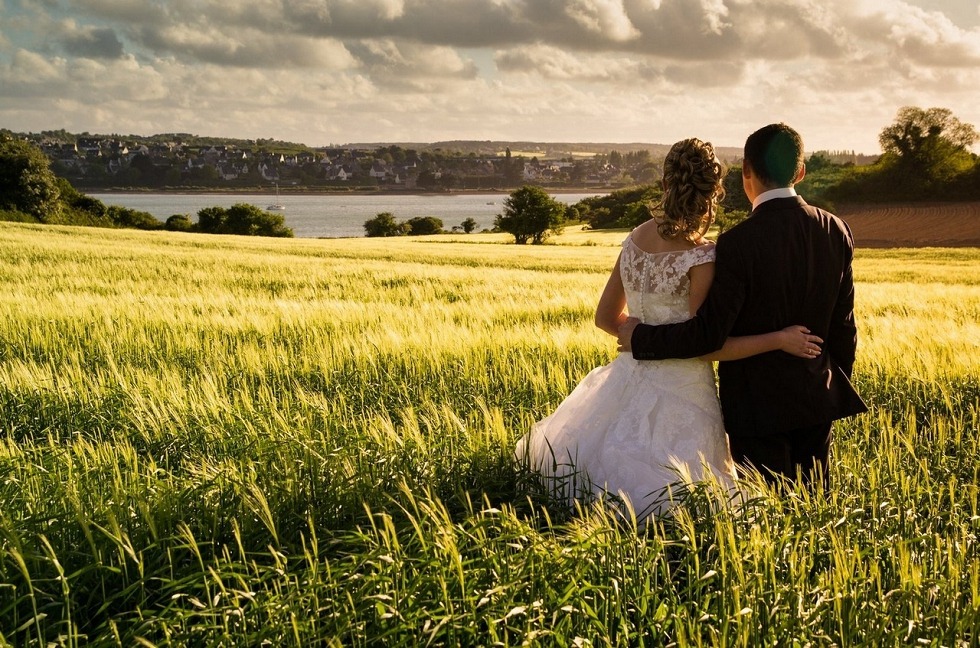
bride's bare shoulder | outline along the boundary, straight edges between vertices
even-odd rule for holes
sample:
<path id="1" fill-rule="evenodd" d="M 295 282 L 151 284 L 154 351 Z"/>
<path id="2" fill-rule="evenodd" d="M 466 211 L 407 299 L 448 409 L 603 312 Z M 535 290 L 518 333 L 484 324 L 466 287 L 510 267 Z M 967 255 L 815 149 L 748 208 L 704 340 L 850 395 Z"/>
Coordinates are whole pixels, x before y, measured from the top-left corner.
<path id="1" fill-rule="evenodd" d="M 641 249 L 650 253 L 678 252 L 690 249 L 697 245 L 682 238 L 672 239 L 664 238 L 660 233 L 657 221 L 650 219 L 637 226 L 632 232 L 630 236 L 634 243 Z"/>

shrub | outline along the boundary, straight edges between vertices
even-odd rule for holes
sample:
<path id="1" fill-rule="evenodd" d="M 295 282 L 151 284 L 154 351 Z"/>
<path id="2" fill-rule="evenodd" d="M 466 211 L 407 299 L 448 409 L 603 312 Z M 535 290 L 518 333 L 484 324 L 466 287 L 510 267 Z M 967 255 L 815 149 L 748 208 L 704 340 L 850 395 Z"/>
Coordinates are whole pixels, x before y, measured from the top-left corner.
<path id="1" fill-rule="evenodd" d="M 408 229 L 408 234 L 413 235 L 429 235 L 443 233 L 443 220 L 432 216 L 425 217 L 414 217 L 403 223 Z"/>
<path id="2" fill-rule="evenodd" d="M 59 222 L 62 209 L 57 179 L 51 170 L 49 160 L 38 147 L 26 141 L 14 139 L 8 135 L 0 135 L 0 209 L 26 214 L 42 222 Z"/>
<path id="3" fill-rule="evenodd" d="M 383 212 L 378 214 L 372 219 L 365 221 L 364 226 L 367 237 L 382 237 L 399 236 L 405 234 L 405 228 L 396 221 L 392 213 L 388 212 Z"/>
<path id="4" fill-rule="evenodd" d="M 642 185 L 634 187 L 618 190 L 605 195 L 586 198 L 573 205 L 579 219 L 587 221 L 590 229 L 600 229 L 634 227 L 650 217 L 646 206 L 658 201 L 662 192 L 656 185 Z"/>
<path id="5" fill-rule="evenodd" d="M 169 231 L 178 231 L 185 232 L 192 231 L 194 227 L 192 222 L 187 215 L 181 214 L 174 214 L 167 218 L 164 228 Z"/>
<path id="6" fill-rule="evenodd" d="M 154 230 L 163 228 L 163 223 L 147 212 L 114 205 L 107 207 L 107 213 L 112 222 L 116 225 L 120 227 L 132 228 L 146 230 Z"/>
<path id="7" fill-rule="evenodd" d="M 247 203 L 237 203 L 229 208 L 213 207 L 204 208 L 198 212 L 198 219 L 197 230 L 206 233 L 277 237 L 290 237 L 294 235 L 292 230 L 285 226 L 284 215 L 268 211 Z"/>

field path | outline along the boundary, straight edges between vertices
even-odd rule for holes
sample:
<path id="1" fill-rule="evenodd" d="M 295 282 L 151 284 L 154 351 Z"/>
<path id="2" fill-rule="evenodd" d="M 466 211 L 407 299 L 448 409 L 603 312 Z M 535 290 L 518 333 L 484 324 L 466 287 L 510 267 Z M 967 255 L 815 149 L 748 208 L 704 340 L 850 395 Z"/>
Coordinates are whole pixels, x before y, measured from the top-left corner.
<path id="1" fill-rule="evenodd" d="M 856 204 L 838 206 L 836 213 L 848 223 L 852 230 L 856 245 L 864 247 L 965 247 L 980 246 L 980 202 L 928 202 L 930 203 Z"/>

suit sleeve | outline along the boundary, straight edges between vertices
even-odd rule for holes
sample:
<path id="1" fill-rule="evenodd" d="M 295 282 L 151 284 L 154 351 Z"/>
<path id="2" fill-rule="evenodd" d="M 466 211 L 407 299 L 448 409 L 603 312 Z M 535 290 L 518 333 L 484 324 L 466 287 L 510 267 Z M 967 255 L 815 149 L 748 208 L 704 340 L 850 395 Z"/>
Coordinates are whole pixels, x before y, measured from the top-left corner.
<path id="1" fill-rule="evenodd" d="M 853 251 L 849 230 L 846 241 L 847 245 L 844 268 L 837 298 L 831 320 L 826 345 L 827 350 L 831 357 L 842 370 L 846 376 L 850 379 L 856 354 L 857 338 L 857 329 L 854 314 L 854 289 L 852 265 Z"/>
<path id="2" fill-rule="evenodd" d="M 704 303 L 693 318 L 680 323 L 659 325 L 639 324 L 630 338 L 633 357 L 638 360 L 697 357 L 716 351 L 723 346 L 738 316 L 745 298 L 745 283 L 735 246 L 728 244 L 725 237 L 720 237 L 716 246 L 715 277 Z"/>

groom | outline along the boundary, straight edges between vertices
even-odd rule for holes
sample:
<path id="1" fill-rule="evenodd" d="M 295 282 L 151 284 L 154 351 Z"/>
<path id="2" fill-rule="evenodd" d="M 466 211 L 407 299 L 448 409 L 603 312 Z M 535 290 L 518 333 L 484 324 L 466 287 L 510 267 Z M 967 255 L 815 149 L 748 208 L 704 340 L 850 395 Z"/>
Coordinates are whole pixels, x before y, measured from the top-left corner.
<path id="1" fill-rule="evenodd" d="M 848 226 L 836 216 L 807 204 L 792 187 L 804 178 L 803 145 L 799 133 L 783 123 L 765 126 L 748 137 L 744 147 L 743 188 L 753 207 L 749 218 L 717 238 L 714 282 L 706 299 L 694 318 L 677 324 L 650 326 L 630 317 L 619 330 L 620 351 L 630 351 L 637 360 L 698 357 L 719 349 L 727 337 L 770 332 L 799 323 L 824 340 L 823 350 L 808 360 L 777 351 L 718 364 L 719 394 L 733 458 L 741 465 L 755 467 L 771 482 L 798 478 L 811 489 L 815 479 L 827 484 L 832 421 L 866 411 L 864 404 L 850 383 L 856 345 L 852 267 L 853 243 Z"/>

